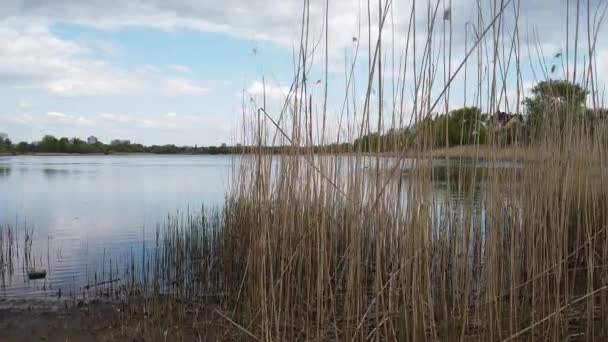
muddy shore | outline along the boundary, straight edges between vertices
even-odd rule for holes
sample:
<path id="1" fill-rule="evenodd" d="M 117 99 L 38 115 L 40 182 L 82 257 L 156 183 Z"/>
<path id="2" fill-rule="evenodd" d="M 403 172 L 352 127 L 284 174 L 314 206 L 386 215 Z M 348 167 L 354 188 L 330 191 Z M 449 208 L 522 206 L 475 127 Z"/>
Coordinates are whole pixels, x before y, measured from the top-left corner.
<path id="1" fill-rule="evenodd" d="M 205 310 L 200 307 L 195 310 L 184 305 L 169 303 L 160 310 L 147 312 L 146 305 L 128 305 L 124 303 L 114 303 L 95 301 L 88 303 L 73 301 L 40 301 L 20 300 L 6 301 L 0 300 L 0 341 L 20 342 L 24 341 L 130 341 L 213 341 L 231 339 L 225 332 L 224 322 L 218 320 L 211 310 Z"/>

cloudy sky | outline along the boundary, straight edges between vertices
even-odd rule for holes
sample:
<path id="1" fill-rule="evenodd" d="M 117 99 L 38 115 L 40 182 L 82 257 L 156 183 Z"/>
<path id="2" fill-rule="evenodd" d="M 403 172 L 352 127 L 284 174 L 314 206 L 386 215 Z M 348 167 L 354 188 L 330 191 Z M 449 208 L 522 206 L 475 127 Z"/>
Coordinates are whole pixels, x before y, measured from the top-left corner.
<path id="1" fill-rule="evenodd" d="M 262 76 L 266 82 L 268 96 L 280 101 L 293 76 L 293 53 L 299 36 L 302 0 L 227 0 L 223 1 L 173 0 L 1 0 L 0 7 L 0 132 L 7 132 L 14 141 L 36 141 L 46 134 L 85 138 L 92 134 L 104 141 L 119 138 L 148 144 L 209 145 L 237 142 L 239 121 L 241 117 L 243 92 L 252 100 L 262 93 Z M 323 80 L 322 57 L 317 55 L 312 78 L 328 82 L 330 90 L 329 113 L 339 113 L 342 103 L 340 93 L 344 78 L 344 60 L 353 56 L 353 36 L 365 43 L 359 28 L 361 20 L 365 21 L 366 5 L 358 0 L 330 0 L 329 39 L 330 73 L 327 80 Z M 565 49 L 565 22 L 566 0 L 521 1 L 522 42 L 534 41 L 531 37 L 540 37 L 542 51 L 527 59 L 550 58 Z M 454 28 L 454 51 L 452 64 L 457 66 L 464 53 L 464 29 L 474 18 L 476 0 L 459 0 L 452 3 L 451 18 Z M 395 0 L 391 21 L 398 47 L 403 45 L 409 18 L 410 0 Z M 605 76 L 608 72 L 608 35 L 600 33 L 597 48 L 597 73 Z M 324 17 L 324 0 L 311 0 L 312 26 L 319 28 L 310 35 L 317 41 Z M 589 0 L 593 21 L 602 13 L 606 0 Z M 531 69 L 523 72 L 525 84 L 528 88 L 538 77 Z M 421 19 L 415 22 L 422 40 L 428 23 Z M 441 8 L 449 6 L 449 0 L 445 0 Z M 361 65 L 368 64 L 362 56 Z"/>

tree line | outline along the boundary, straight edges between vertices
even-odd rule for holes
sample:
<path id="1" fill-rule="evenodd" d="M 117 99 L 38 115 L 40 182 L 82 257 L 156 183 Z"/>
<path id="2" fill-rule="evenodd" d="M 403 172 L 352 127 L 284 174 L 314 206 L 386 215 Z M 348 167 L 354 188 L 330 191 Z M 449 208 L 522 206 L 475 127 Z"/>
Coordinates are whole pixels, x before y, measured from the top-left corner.
<path id="1" fill-rule="evenodd" d="M 68 137 L 56 138 L 51 135 L 46 135 L 38 142 L 21 142 L 14 144 L 8 139 L 0 139 L 0 153 L 25 154 L 45 153 L 88 154 L 101 154 L 134 153 L 169 154 L 229 154 L 240 153 L 242 149 L 240 146 L 228 146 L 224 144 L 220 146 L 207 146 L 203 147 L 193 146 L 177 146 L 172 144 L 164 145 L 154 145 L 148 146 L 124 140 L 115 140 L 107 144 L 97 141 L 92 144 L 78 138 L 66 138 Z"/>
<path id="2" fill-rule="evenodd" d="M 598 137 L 608 145 L 608 109 L 590 109 L 586 107 L 588 92 L 577 84 L 561 80 L 539 82 L 531 91 L 531 96 L 524 99 L 522 108 L 525 109 L 526 115 L 501 113 L 482 113 L 478 107 L 467 107 L 454 110 L 442 115 L 430 116 L 421 120 L 413 127 L 396 130 L 389 130 L 386 134 L 370 133 L 355 140 L 353 150 L 366 152 L 389 151 L 408 146 L 416 142 L 434 148 L 493 143 L 500 145 L 511 145 L 515 143 L 523 145 L 531 145 L 547 139 L 561 141 L 560 137 L 565 134 Z M 506 119 L 501 122 L 500 114 Z"/>
<path id="3" fill-rule="evenodd" d="M 453 110 L 443 115 L 430 116 L 421 120 L 414 127 L 390 130 L 384 134 L 372 133 L 361 136 L 351 143 L 337 143 L 320 146 L 303 147 L 283 146 L 213 146 L 201 147 L 195 146 L 157 145 L 147 146 L 123 140 L 115 140 L 107 144 L 99 142 L 88 143 L 78 138 L 69 139 L 64 137 L 58 139 L 50 135 L 44 136 L 40 142 L 33 143 L 21 142 L 14 145 L 9 139 L 0 137 L 0 153 L 26 154 L 37 153 L 103 154 L 124 153 L 181 154 L 224 154 L 247 153 L 262 150 L 267 153 L 281 153 L 303 151 L 323 153 L 370 152 L 394 151 L 416 143 L 422 144 L 427 147 L 436 148 L 481 144 L 492 142 L 502 145 L 521 144 L 533 144 L 545 139 L 555 139 L 560 142 L 560 135 L 576 132 L 577 136 L 581 134 L 592 136 L 601 135 L 608 145 L 608 109 L 590 109 L 586 107 L 588 92 L 577 84 L 561 80 L 539 82 L 531 91 L 531 95 L 522 102 L 526 116 L 518 115 L 510 116 L 506 113 L 508 122 L 498 122 L 495 114 L 482 113 L 480 109 L 475 107 L 467 107 Z"/>

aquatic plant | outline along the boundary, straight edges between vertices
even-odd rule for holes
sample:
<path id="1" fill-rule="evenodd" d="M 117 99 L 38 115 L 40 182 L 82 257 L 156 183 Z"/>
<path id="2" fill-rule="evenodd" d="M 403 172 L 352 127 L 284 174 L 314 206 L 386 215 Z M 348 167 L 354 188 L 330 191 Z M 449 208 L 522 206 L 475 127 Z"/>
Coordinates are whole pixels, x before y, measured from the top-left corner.
<path id="1" fill-rule="evenodd" d="M 482 340 L 486 341 L 587 339 L 608 339 L 608 187 L 606 167 L 606 121 L 581 119 L 581 115 L 600 108 L 594 46 L 602 20 L 591 17 L 591 2 L 578 0 L 566 4 L 567 48 L 564 78 L 590 92 L 583 109 L 559 102 L 559 120 L 550 120 L 555 108 L 545 101 L 535 120 L 545 118 L 524 140 L 519 133 L 506 138 L 497 130 L 487 129 L 487 146 L 480 147 L 483 121 L 447 120 L 441 125 L 428 124 L 438 111 L 445 116 L 450 110 L 450 93 L 456 78 L 467 71 L 474 74 L 474 81 L 464 79 L 464 91 L 474 92 L 474 102 L 464 104 L 491 112 L 510 106 L 518 109 L 523 100 L 522 56 L 525 47 L 520 38 L 520 0 L 494 1 L 490 7 L 479 1 L 477 22 L 467 24 L 466 47 L 460 64 L 452 65 L 452 14 L 438 2 L 412 2 L 403 49 L 397 52 L 389 26 L 394 14 L 391 0 L 367 1 L 367 25 L 354 40 L 354 53 L 346 65 L 344 98 L 337 135 L 328 134 L 327 88 L 329 63 L 329 2 L 325 2 L 323 33 L 325 46 L 323 94 L 319 99 L 310 88 L 312 59 L 318 46 L 312 42 L 310 0 L 305 0 L 293 82 L 280 113 L 272 113 L 263 102 L 244 103 L 242 140 L 252 153 L 240 156 L 223 209 L 171 217 L 158 229 L 153 246 L 143 246 L 141 260 L 123 260 L 128 267 L 113 267 L 91 286 L 128 303 L 120 316 L 134 315 L 150 326 L 173 326 L 186 319 L 197 333 L 202 320 L 222 321 L 222 338 L 289 341 L 303 340 L 386 341 Z M 450 148 L 460 131 L 461 142 L 469 143 L 468 158 L 436 158 L 438 140 Z M 368 48 L 363 103 L 358 103 L 356 66 L 364 45 Z M 368 144 L 352 143 L 357 139 L 375 133 L 387 137 Z M 505 143 L 518 162 L 504 163 Z M 413 107 L 407 109 L 403 102 L 411 87 Z M 427 32 L 416 32 L 416 22 L 427 22 Z M 543 78 L 550 79 L 549 69 L 541 63 Z M 387 72 L 387 60 L 397 62 Z M 449 128 L 451 122 L 461 125 L 460 129 Z M 586 43 L 580 30 L 587 28 Z M 515 94 L 507 94 L 514 82 Z M 330 153 L 349 151 L 349 156 Z M 394 132 L 409 132 L 407 138 Z M 270 153 L 279 146 L 280 155 Z"/>

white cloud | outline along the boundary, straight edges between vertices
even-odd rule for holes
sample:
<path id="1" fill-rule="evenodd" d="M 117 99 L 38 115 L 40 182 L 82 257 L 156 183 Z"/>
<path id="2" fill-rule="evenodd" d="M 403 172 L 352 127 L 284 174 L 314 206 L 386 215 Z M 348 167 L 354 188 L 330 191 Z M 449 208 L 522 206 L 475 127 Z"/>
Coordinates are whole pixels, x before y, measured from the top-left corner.
<path id="1" fill-rule="evenodd" d="M 272 42 L 290 49 L 299 38 L 301 18 L 304 2 L 292 0 L 279 1 L 273 0 L 228 0 L 223 2 L 188 0 L 144 0 L 130 1 L 116 0 L 94 1 L 71 0 L 38 1 L 24 0 L 5 0 L 0 7 L 1 16 L 35 16 L 107 29 L 121 27 L 144 26 L 171 30 L 185 28 L 211 32 L 223 32 L 241 38 Z M 341 51 L 346 47 L 352 46 L 352 37 L 358 37 L 360 43 L 366 46 L 367 16 L 365 5 L 353 0 L 334 0 L 329 3 L 330 18 L 329 23 L 332 51 Z M 527 1 L 521 0 L 521 26 L 538 26 L 546 36 L 552 36 L 547 40 L 559 44 L 563 42 L 564 25 L 563 20 L 552 20 L 565 15 L 564 1 L 546 0 Z M 465 0 L 452 3 L 451 15 L 456 45 L 461 46 L 464 41 L 463 28 L 466 22 L 477 22 L 477 0 Z M 395 14 L 385 25 L 386 33 L 390 32 L 393 20 L 397 35 L 396 43 L 401 44 L 407 31 L 412 0 L 392 2 Z M 317 40 L 323 27 L 325 0 L 310 1 L 311 39 Z M 427 5 L 434 1 L 418 1 L 417 31 L 424 35 L 428 24 L 426 19 Z M 376 38 L 378 30 L 377 24 L 378 20 L 377 6 L 372 6 L 372 37 Z M 484 3 L 484 19 L 490 18 L 492 9 Z M 440 32 L 444 26 L 440 15 L 435 30 Z M 512 17 L 512 7 L 506 13 Z M 599 0 L 592 0 L 594 7 Z"/>
<path id="2" fill-rule="evenodd" d="M 266 52 L 264 42 L 269 42 L 289 52 L 297 51 L 303 2 L 294 0 L 227 0 L 222 2 L 187 0 L 107 0 L 103 1 L 69 0 L 5 0 L 0 2 L 0 86 L 46 92 L 51 95 L 64 97 L 101 95 L 112 96 L 112 102 L 117 103 L 116 96 L 137 93 L 149 97 L 152 104 L 162 103 L 158 96 L 201 96 L 209 93 L 210 82 L 190 79 L 191 71 L 186 65 L 145 65 L 128 69 L 111 63 L 103 58 L 120 52 L 121 47 L 101 42 L 80 42 L 60 38 L 48 27 L 58 22 L 105 29 L 148 27 L 177 31 L 184 28 L 210 32 L 218 32 L 243 39 L 243 45 L 259 46 L 261 57 Z M 338 113 L 344 95 L 339 90 L 344 70 L 344 58 L 352 60 L 355 50 L 354 36 L 360 45 L 356 80 L 356 94 L 352 94 L 360 110 L 360 93 L 364 92 L 367 67 L 367 11 L 364 2 L 349 0 L 330 0 L 330 71 L 341 75 L 330 80 L 330 108 Z M 523 69 L 543 57 L 550 59 L 556 52 L 565 50 L 565 1 L 545 0 L 514 0 L 521 4 L 520 31 Z M 104 114 L 91 117 L 97 123 L 108 123 L 108 127 L 167 128 L 174 127 L 186 130 L 184 122 L 197 123 L 202 121 L 188 121 L 187 115 L 166 115 L 168 109 L 163 107 L 162 114 L 142 117 L 124 114 Z M 452 12 L 454 58 L 450 62 L 454 70 L 464 55 L 464 29 L 469 28 L 469 47 L 473 34 L 471 23 L 477 23 L 477 0 L 454 1 Z M 316 48 L 309 79 L 317 80 L 323 65 L 324 43 L 322 39 L 324 0 L 312 0 L 310 11 L 311 26 L 309 48 Z M 387 22 L 384 33 L 384 47 L 390 50 L 391 28 L 395 30 L 395 54 L 398 59 L 404 46 L 412 0 L 393 1 L 394 15 Z M 265 91 L 269 103 L 277 103 L 277 113 L 289 90 L 284 79 L 293 71 L 289 67 L 277 76 L 283 85 L 264 85 L 260 82 L 247 83 L 246 95 L 258 103 Z M 426 4 L 433 1 L 422 1 L 416 18 L 417 43 L 416 56 L 420 56 L 427 38 Z M 597 72 L 602 82 L 608 74 L 605 25 L 599 35 Z M 505 40 L 509 40 L 513 29 L 514 12 L 510 6 L 504 23 Z M 412 93 L 413 68 L 408 66 L 406 103 L 421 95 Z M 528 57 L 528 45 L 534 43 L 534 28 L 540 37 L 543 56 L 537 56 L 533 44 Z M 372 10 L 371 37 L 375 39 L 378 33 L 377 5 Z M 383 54 L 385 75 L 393 75 L 390 51 Z M 460 85 L 452 89 L 451 101 L 460 105 L 465 102 L 458 98 L 464 87 Z M 492 10 L 487 2 L 482 1 L 484 22 L 489 23 Z M 229 92 L 240 94 L 234 105 L 240 106 L 241 84 L 233 79 L 234 86 Z M 468 72 L 468 83 L 476 78 L 474 53 Z M 102 109 L 116 113 L 130 111 L 117 105 Z M 440 85 L 442 71 L 439 67 L 433 94 Z M 434 48 L 436 54 L 443 42 L 437 33 Z M 535 81 L 526 70 L 526 88 Z M 315 87 L 309 87 L 316 101 L 321 97 Z M 40 120 L 38 116 L 27 117 L 24 113 L 18 120 Z M 482 53 L 491 43 L 491 31 L 482 48 Z M 440 20 L 434 31 L 441 34 L 444 22 Z M 31 98 L 36 108 L 44 106 L 38 98 Z M 433 63 L 442 64 L 441 56 L 435 54 Z M 466 96 L 475 97 L 475 90 L 469 90 Z M 47 121 L 59 119 L 43 115 Z M 52 107 L 69 112 L 65 107 Z M 600 0 L 591 0 L 593 7 Z M 387 88 L 392 80 L 387 77 Z M 235 68 L 247 68 L 236 64 Z"/>
<path id="3" fill-rule="evenodd" d="M 175 72 L 181 74 L 188 74 L 192 72 L 192 70 L 190 67 L 182 65 L 171 65 L 169 68 Z"/>
<path id="4" fill-rule="evenodd" d="M 53 117 L 66 118 L 67 116 L 66 114 L 59 112 L 49 112 L 45 115 Z"/>
<path id="5" fill-rule="evenodd" d="M 66 77 L 50 82 L 45 85 L 45 89 L 53 95 L 64 96 L 110 95 L 118 95 L 123 94 L 137 90 L 143 87 L 139 80 L 128 77 L 130 76 L 123 77 L 116 75 L 110 75 L 108 76 L 100 74 L 94 75 L 84 74 L 82 75 L 74 75 L 71 77 Z"/>
<path id="6" fill-rule="evenodd" d="M 46 128 L 59 126 L 66 127 L 89 127 L 94 125 L 95 121 L 83 116 L 72 115 L 60 112 L 51 111 L 44 114 L 31 114 L 27 113 L 14 115 L 0 115 L 0 120 L 1 120 L 7 123 L 31 126 L 48 127 Z"/>
<path id="7" fill-rule="evenodd" d="M 171 112 L 163 115 L 151 115 L 121 114 L 105 113 L 97 116 L 96 123 L 103 127 L 110 122 L 114 127 L 147 129 L 151 129 L 163 131 L 188 131 L 192 129 L 197 129 L 197 127 L 209 127 L 220 132 L 228 131 L 228 124 L 219 120 L 213 120 L 210 116 L 201 114 L 199 115 L 179 115 L 175 112 Z"/>
<path id="8" fill-rule="evenodd" d="M 252 98 L 265 96 L 269 98 L 276 100 L 285 100 L 289 93 L 289 87 L 269 85 L 259 81 L 257 81 L 247 88 L 246 93 Z"/>
<path id="9" fill-rule="evenodd" d="M 273 0 L 246 0 L 208 1 L 186 0 L 140 0 L 134 1 L 112 0 L 99 1 L 73 0 L 36 1 L 28 0 L 4 0 L 0 6 L 0 17 L 43 18 L 52 21 L 66 22 L 104 29 L 110 29 L 139 26 L 171 30 L 186 28 L 209 32 L 219 32 L 246 39 L 271 42 L 291 50 L 299 39 L 302 14 L 304 2 L 292 0 L 279 1 Z M 353 48 L 352 38 L 356 37 L 364 50 L 367 45 L 367 9 L 360 1 L 348 0 L 334 0 L 329 2 L 330 53 L 340 61 L 345 48 Z M 545 0 L 528 1 L 517 0 L 513 2 L 521 5 L 520 22 L 520 35 L 524 40 L 533 36 L 532 29 L 537 27 L 544 43 L 563 49 L 565 29 L 563 18 L 566 14 L 565 1 Z M 452 33 L 455 49 L 463 47 L 465 38 L 464 29 L 467 23 L 477 23 L 477 0 L 464 0 L 453 2 L 451 10 L 451 19 L 454 29 Z M 385 37 L 389 37 L 394 28 L 396 48 L 404 47 L 413 0 L 392 1 L 393 14 L 385 23 Z M 316 45 L 322 36 L 325 0 L 310 1 L 310 46 Z M 421 45 L 426 41 L 427 27 L 427 6 L 436 3 L 432 1 L 419 1 L 415 23 Z M 378 36 L 378 6 L 372 6 L 370 19 L 372 40 Z M 438 20 L 434 29 L 437 34 L 445 28 L 441 13 L 447 2 L 443 0 L 440 4 Z M 505 30 L 511 30 L 514 18 L 513 7 L 508 6 L 506 13 Z M 487 2 L 482 2 L 484 21 L 489 23 L 493 10 Z M 600 0 L 591 0 L 593 9 L 599 11 Z M 322 53 L 324 44 L 318 44 L 317 53 Z M 549 55 L 556 51 L 544 51 Z M 480 33 L 484 28 L 476 28 Z"/>
<path id="10" fill-rule="evenodd" d="M 191 80 L 182 78 L 170 78 L 165 80 L 164 89 L 165 93 L 170 96 L 179 96 L 204 95 L 210 90 L 206 87 L 195 83 Z"/>
<path id="11" fill-rule="evenodd" d="M 132 118 L 126 115 L 109 113 L 103 113 L 97 116 L 99 117 L 99 118 L 107 121 L 124 124 L 128 124 L 133 122 Z"/>
<path id="12" fill-rule="evenodd" d="M 15 87 L 41 89 L 58 96 L 99 95 L 119 94 L 141 87 L 140 81 L 105 63 L 94 59 L 87 48 L 70 41 L 59 39 L 48 29 L 48 23 L 44 20 L 21 21 L 14 18 L 0 21 L 0 83 Z"/>
<path id="13" fill-rule="evenodd" d="M 141 74 L 152 74 L 160 72 L 160 68 L 156 66 L 150 65 L 143 65 L 143 66 L 136 68 L 136 72 L 140 73 Z"/>
<path id="14" fill-rule="evenodd" d="M 59 97 L 92 96 L 106 96 L 139 93 L 151 93 L 160 92 L 165 95 L 174 96 L 205 94 L 208 89 L 187 78 L 166 78 L 159 74 L 160 68 L 152 65 L 144 65 L 133 70 L 124 70 L 99 59 L 95 52 L 84 45 L 58 38 L 49 28 L 48 22 L 42 19 L 24 20 L 9 18 L 0 22 L 0 84 L 19 89 L 39 89 Z M 181 73 L 186 73 L 187 66 L 175 66 Z"/>

